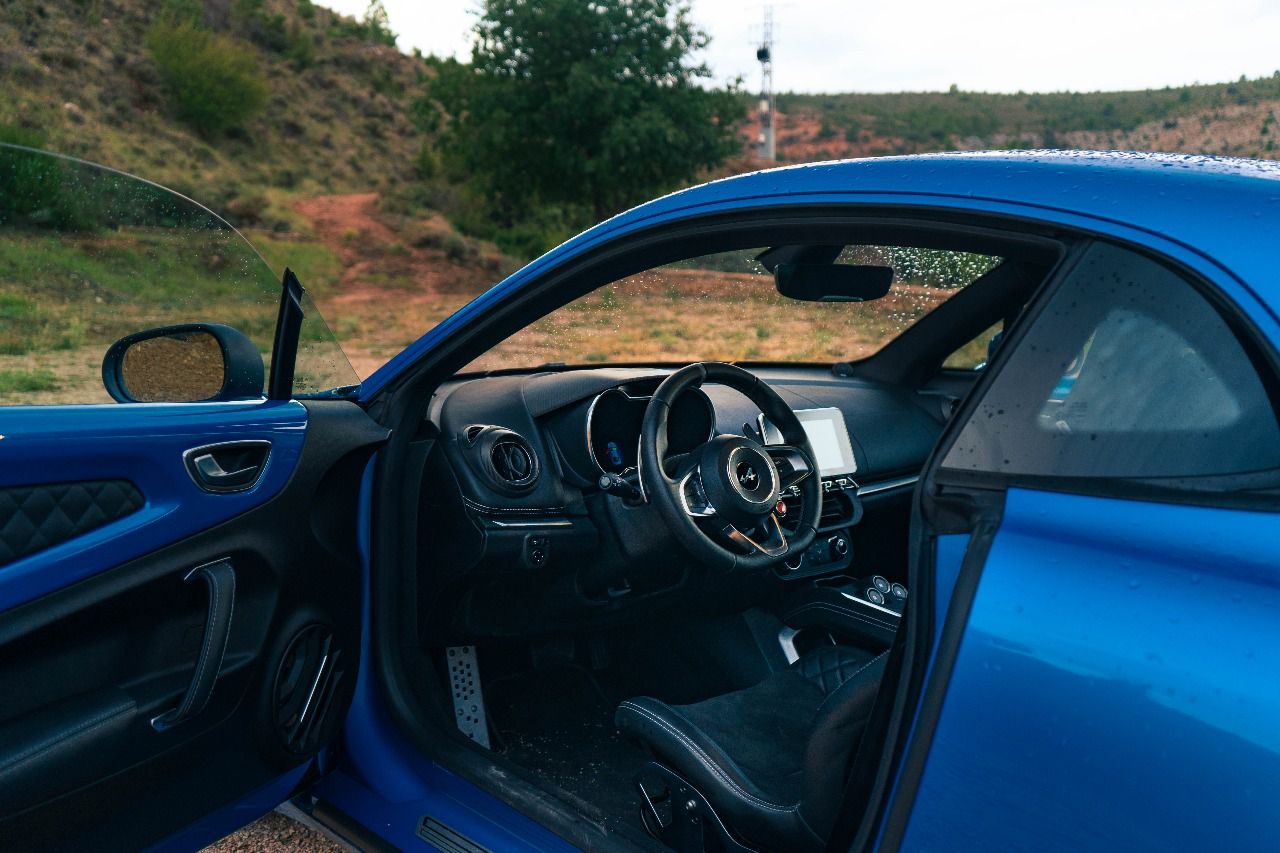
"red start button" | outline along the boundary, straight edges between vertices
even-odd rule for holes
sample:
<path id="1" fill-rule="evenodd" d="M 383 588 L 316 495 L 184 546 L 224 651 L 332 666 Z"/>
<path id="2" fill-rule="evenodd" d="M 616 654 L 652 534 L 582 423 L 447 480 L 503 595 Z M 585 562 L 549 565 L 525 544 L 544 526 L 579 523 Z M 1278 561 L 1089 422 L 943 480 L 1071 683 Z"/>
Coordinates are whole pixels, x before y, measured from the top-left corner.
<path id="1" fill-rule="evenodd" d="M 784 517 L 787 515 L 788 509 L 785 501 L 779 500 L 775 507 L 776 514 L 780 517 Z"/>

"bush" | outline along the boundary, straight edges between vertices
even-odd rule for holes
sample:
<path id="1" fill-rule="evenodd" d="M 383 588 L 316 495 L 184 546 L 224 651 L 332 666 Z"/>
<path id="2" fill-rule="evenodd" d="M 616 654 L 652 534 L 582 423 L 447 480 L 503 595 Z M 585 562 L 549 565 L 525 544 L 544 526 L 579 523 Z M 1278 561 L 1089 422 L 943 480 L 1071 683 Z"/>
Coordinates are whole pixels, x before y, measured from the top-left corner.
<path id="1" fill-rule="evenodd" d="M 330 23 L 330 36 L 341 39 L 352 39 L 392 47 L 396 45 L 397 35 L 390 29 L 388 15 L 381 0 L 371 0 L 363 18 L 358 21 L 338 15 L 333 16 Z"/>
<path id="2" fill-rule="evenodd" d="M 0 370 L 0 394 L 27 393 L 51 390 L 55 390 L 60 386 L 54 373 L 46 369 L 27 370 L 17 369 Z"/>
<path id="3" fill-rule="evenodd" d="M 101 197 L 86 190 L 75 180 L 77 169 L 71 168 L 71 181 L 67 180 L 67 163 L 59 158 L 38 152 L 44 145 L 44 135 L 37 130 L 0 123 L 0 142 L 37 150 L 28 151 L 17 148 L 0 148 L 0 225 L 12 226 L 17 225 L 73 231 L 93 230 L 99 224 L 100 214 L 97 208 Z"/>
<path id="4" fill-rule="evenodd" d="M 310 67 L 314 64 L 316 54 L 314 37 L 310 33 L 299 27 L 292 26 L 289 31 L 289 41 L 288 46 L 284 52 L 286 57 L 291 60 L 296 70 L 303 70 Z"/>
<path id="5" fill-rule="evenodd" d="M 441 172 L 440 158 L 434 149 L 428 144 L 424 142 L 414 163 L 414 167 L 418 177 L 423 180 L 430 180 L 436 178 Z"/>
<path id="6" fill-rule="evenodd" d="M 146 42 L 172 103 L 175 115 L 205 135 L 239 126 L 266 106 L 268 92 L 266 79 L 256 66 L 253 52 L 229 38 L 199 29 L 190 22 L 165 22 L 154 23 L 147 35 Z"/>

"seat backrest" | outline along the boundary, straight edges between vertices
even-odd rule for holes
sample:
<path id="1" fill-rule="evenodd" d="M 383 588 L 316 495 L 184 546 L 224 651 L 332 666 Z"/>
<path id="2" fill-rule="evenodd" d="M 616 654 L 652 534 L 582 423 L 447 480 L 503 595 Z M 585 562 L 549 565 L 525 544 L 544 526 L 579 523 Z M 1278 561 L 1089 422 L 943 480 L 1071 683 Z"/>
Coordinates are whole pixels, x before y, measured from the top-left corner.
<path id="1" fill-rule="evenodd" d="M 826 838 L 835 823 L 853 757 L 872 714 L 889 653 L 886 651 L 855 669 L 840 673 L 825 673 L 828 695 L 815 716 L 812 733 L 806 747 L 803 768 L 803 786 L 800 809 L 801 815 L 810 828 L 822 838 Z"/>

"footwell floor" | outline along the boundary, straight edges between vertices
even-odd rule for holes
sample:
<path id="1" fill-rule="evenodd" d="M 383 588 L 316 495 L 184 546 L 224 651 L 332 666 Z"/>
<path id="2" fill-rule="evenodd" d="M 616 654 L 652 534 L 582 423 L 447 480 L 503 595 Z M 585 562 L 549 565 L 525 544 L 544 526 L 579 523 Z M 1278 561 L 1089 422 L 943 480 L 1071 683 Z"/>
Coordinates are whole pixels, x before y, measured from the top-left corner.
<path id="1" fill-rule="evenodd" d="M 491 724 L 497 736 L 495 745 L 507 758 L 582 801 L 584 816 L 640 842 L 646 839 L 638 814 L 638 798 L 631 778 L 649 760 L 645 750 L 618 735 L 612 718 L 617 701 L 607 697 L 589 670 L 569 664 L 499 679 L 486 686 L 486 700 Z"/>

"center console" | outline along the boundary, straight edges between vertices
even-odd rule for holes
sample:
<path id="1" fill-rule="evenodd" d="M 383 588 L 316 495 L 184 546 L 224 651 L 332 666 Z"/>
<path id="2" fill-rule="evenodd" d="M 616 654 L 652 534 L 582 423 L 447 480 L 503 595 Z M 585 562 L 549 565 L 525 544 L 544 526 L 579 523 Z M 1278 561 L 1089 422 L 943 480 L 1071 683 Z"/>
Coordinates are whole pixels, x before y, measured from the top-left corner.
<path id="1" fill-rule="evenodd" d="M 804 577 L 847 570 L 852 565 L 854 557 L 849 529 L 861 519 L 863 510 L 858 494 L 858 485 L 853 476 L 857 471 L 857 463 L 842 412 L 835 407 L 794 411 L 811 444 L 820 477 L 823 507 L 814 543 L 802 553 L 791 555 L 778 569 L 784 577 Z M 803 498 L 797 485 L 780 494 L 779 513 L 783 526 L 787 528 L 787 518 L 800 518 Z M 766 444 L 780 444 L 785 442 L 779 430 L 762 414 L 759 418 L 759 432 Z"/>
<path id="2" fill-rule="evenodd" d="M 820 633 L 837 641 L 868 649 L 888 649 L 896 633 L 908 596 L 905 586 L 878 575 L 860 578 L 841 576 L 820 579 L 798 589 L 787 598 L 779 615 L 793 637 L 800 632 Z"/>

